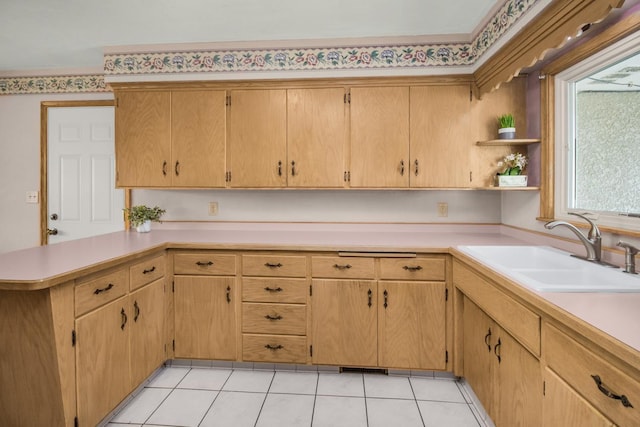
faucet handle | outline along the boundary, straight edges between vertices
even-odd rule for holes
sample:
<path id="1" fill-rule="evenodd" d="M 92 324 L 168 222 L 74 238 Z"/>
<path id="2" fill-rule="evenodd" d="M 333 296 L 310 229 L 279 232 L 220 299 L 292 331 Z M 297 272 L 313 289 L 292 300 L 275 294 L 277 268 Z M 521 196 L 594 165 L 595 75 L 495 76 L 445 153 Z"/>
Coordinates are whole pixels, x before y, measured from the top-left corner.
<path id="1" fill-rule="evenodd" d="M 631 244 L 627 242 L 621 241 L 620 240 L 617 244 L 618 247 L 621 247 L 625 249 L 625 252 L 630 254 L 631 255 L 636 255 L 639 251 L 639 249 Z"/>
<path id="2" fill-rule="evenodd" d="M 601 234 L 599 229 L 597 225 L 589 218 L 586 215 L 590 214 L 587 212 L 585 212 L 581 214 L 574 212 L 568 212 L 569 215 L 577 216 L 583 219 L 589 223 L 591 228 L 590 229 L 588 235 L 589 239 L 601 238 Z"/>

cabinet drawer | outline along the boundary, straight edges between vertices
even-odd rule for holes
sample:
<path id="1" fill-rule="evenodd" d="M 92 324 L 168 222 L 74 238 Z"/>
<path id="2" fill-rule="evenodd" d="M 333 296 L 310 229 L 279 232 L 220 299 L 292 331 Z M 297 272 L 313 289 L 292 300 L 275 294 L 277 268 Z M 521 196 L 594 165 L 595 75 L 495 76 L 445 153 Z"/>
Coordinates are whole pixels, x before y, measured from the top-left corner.
<path id="1" fill-rule="evenodd" d="M 328 256 L 318 256 L 312 258 L 312 276 L 315 278 L 353 278 L 370 279 L 374 278 L 374 258 L 368 258 L 348 257 Z"/>
<path id="2" fill-rule="evenodd" d="M 242 260 L 243 264 L 242 271 L 243 275 L 248 276 L 267 276 L 290 277 L 305 277 L 307 264 L 305 256 L 290 256 L 274 254 L 275 255 L 243 255 Z"/>
<path id="3" fill-rule="evenodd" d="M 431 257 L 429 258 L 384 258 L 380 259 L 380 279 L 410 280 L 416 280 L 445 281 L 445 257 Z"/>
<path id="4" fill-rule="evenodd" d="M 282 304 L 243 303 L 242 308 L 242 331 L 254 333 L 281 334 L 302 335 L 306 334 L 306 305 Z"/>
<path id="5" fill-rule="evenodd" d="M 609 362 L 604 360 L 554 327 L 544 323 L 543 348 L 548 366 L 552 369 L 588 401 L 606 416 L 620 426 L 636 426 L 640 417 L 640 383 L 621 371 Z M 606 389 L 615 395 L 624 396 L 633 407 L 625 407 L 620 399 L 616 399 L 605 395 Z M 599 389 L 594 375 L 600 379 L 603 390 Z"/>
<path id="6" fill-rule="evenodd" d="M 301 336 L 263 335 L 243 334 L 243 361 L 285 363 L 306 363 L 306 356 L 307 352 L 306 337 Z"/>
<path id="7" fill-rule="evenodd" d="M 242 278 L 242 291 L 243 301 L 254 302 L 294 303 L 305 304 L 306 298 L 308 292 L 308 285 L 305 279 L 258 278 L 257 278 Z"/>
<path id="8" fill-rule="evenodd" d="M 219 254 L 208 252 L 203 252 L 199 253 L 183 253 L 174 255 L 174 274 L 219 275 L 231 276 L 236 274 L 236 256 L 231 254 Z"/>
<path id="9" fill-rule="evenodd" d="M 100 277 L 84 282 L 79 282 L 75 288 L 75 313 L 76 317 L 81 315 L 117 298 L 126 294 L 129 286 L 128 281 L 128 270 L 122 269 Z"/>
<path id="10" fill-rule="evenodd" d="M 146 261 L 138 263 L 130 267 L 130 289 L 134 290 L 159 278 L 163 277 L 165 273 L 165 255 L 161 255 Z"/>

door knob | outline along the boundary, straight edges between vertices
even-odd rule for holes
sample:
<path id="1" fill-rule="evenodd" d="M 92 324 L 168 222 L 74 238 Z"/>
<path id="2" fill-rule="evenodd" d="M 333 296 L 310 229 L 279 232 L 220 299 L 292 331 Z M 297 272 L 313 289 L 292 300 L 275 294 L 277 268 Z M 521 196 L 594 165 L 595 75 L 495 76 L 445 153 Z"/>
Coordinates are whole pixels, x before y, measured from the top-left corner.
<path id="1" fill-rule="evenodd" d="M 54 213 L 50 215 L 50 219 L 52 220 L 56 220 L 58 219 L 58 215 L 55 213 Z"/>
<path id="2" fill-rule="evenodd" d="M 47 234 L 50 235 L 57 235 L 58 233 L 58 232 L 57 228 L 52 228 L 54 229 L 47 229 Z"/>

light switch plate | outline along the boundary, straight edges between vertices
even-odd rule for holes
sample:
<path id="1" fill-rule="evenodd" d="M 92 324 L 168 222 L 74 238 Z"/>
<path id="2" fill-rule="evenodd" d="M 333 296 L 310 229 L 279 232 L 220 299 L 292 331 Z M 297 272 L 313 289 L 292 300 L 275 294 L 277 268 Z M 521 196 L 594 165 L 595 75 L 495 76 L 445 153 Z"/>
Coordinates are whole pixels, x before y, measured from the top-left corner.
<path id="1" fill-rule="evenodd" d="M 216 202 L 209 202 L 208 212 L 209 216 L 216 216 L 218 213 L 218 203 Z"/>

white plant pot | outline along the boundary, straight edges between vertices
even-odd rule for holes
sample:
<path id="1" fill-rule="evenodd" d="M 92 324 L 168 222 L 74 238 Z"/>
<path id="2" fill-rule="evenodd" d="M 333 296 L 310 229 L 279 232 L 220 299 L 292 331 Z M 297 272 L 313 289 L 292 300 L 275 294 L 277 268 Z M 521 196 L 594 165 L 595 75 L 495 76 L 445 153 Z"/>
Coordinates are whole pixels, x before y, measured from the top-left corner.
<path id="1" fill-rule="evenodd" d="M 516 130 L 515 128 L 499 128 L 498 131 L 498 138 L 501 139 L 514 139 Z"/>
<path id="2" fill-rule="evenodd" d="M 148 220 L 136 227 L 136 231 L 140 233 L 150 232 L 151 230 L 151 222 L 152 221 Z"/>
<path id="3" fill-rule="evenodd" d="M 527 187 L 527 175 L 498 175 L 498 187 Z"/>

